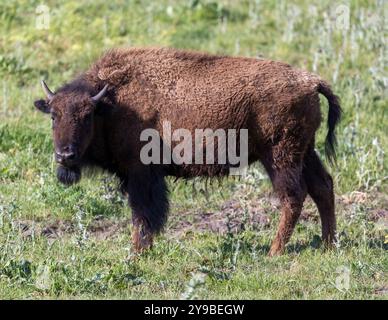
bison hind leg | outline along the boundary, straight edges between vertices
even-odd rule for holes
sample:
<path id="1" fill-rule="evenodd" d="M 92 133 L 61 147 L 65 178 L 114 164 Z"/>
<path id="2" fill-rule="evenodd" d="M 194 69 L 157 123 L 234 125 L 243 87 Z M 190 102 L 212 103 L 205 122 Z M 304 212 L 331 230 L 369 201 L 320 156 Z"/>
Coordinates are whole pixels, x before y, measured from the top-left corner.
<path id="1" fill-rule="evenodd" d="M 296 224 L 299 218 L 307 192 L 305 184 L 302 175 L 301 167 L 292 167 L 288 168 L 274 170 L 272 180 L 274 188 L 279 198 L 281 206 L 281 216 L 276 235 L 271 245 L 269 255 L 272 256 L 278 255 L 284 252 L 287 243 L 291 237 Z"/>
<path id="2" fill-rule="evenodd" d="M 335 213 L 333 182 L 332 178 L 323 165 L 318 156 L 311 146 L 305 156 L 303 173 L 304 179 L 306 182 L 309 194 L 317 206 L 320 215 L 322 226 L 322 239 L 325 245 L 328 247 L 332 246 L 335 239 L 336 222 Z"/>
<path id="3" fill-rule="evenodd" d="M 307 189 L 303 174 L 304 139 L 295 139 L 285 138 L 264 153 L 260 160 L 264 166 L 271 180 L 275 192 L 280 201 L 281 209 L 281 215 L 277 232 L 271 246 L 269 253 L 270 256 L 278 255 L 283 253 L 286 245 L 291 237 L 302 210 L 303 204 L 307 194 Z"/>

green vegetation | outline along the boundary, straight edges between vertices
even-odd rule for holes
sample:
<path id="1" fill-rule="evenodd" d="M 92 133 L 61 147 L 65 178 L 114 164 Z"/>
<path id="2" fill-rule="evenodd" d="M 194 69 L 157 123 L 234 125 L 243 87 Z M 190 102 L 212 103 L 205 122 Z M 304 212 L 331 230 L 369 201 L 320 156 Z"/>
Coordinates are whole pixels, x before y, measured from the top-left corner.
<path id="1" fill-rule="evenodd" d="M 387 245 L 388 193 L 387 49 L 385 41 L 387 33 L 387 3 L 383 1 L 345 1 L 345 7 L 335 5 L 330 1 L 247 1 L 164 0 L 158 1 L 47 1 L 50 17 L 49 30 L 37 28 L 43 16 L 36 12 L 41 0 L 12 0 L 0 2 L 0 294 L 0 298 L 65 298 L 204 298 L 371 299 L 388 299 L 388 264 Z M 169 182 L 171 193 L 171 213 L 166 232 L 157 238 L 154 248 L 140 257 L 133 256 L 130 244 L 130 211 L 115 187 L 118 181 L 102 172 L 92 172 L 78 185 L 67 188 L 56 182 L 49 119 L 34 110 L 33 100 L 43 96 L 38 81 L 44 77 L 53 89 L 88 67 L 106 49 L 119 46 L 171 46 L 232 55 L 257 56 L 283 61 L 315 72 L 332 83 L 335 92 L 341 97 L 344 116 L 338 130 L 338 166 L 330 169 L 335 180 L 339 239 L 336 251 L 324 252 L 320 247 L 320 227 L 317 210 L 309 199 L 285 255 L 275 258 L 265 256 L 279 220 L 278 206 L 271 193 L 270 185 L 260 166 L 251 167 L 247 177 L 240 180 L 231 178 L 208 185 L 204 180 Z M 326 125 L 319 130 L 317 149 L 322 154 Z M 327 105 L 322 98 L 322 111 L 327 115 Z M 346 25 L 346 8 L 350 14 L 349 26 Z"/>

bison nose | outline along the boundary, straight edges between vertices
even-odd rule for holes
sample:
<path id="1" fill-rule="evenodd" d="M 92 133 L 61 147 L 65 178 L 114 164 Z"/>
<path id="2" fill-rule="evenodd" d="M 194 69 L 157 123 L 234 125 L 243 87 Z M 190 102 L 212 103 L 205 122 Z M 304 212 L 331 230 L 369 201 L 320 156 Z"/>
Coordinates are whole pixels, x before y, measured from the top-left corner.
<path id="1" fill-rule="evenodd" d="M 73 152 L 66 152 L 62 153 L 56 153 L 56 158 L 59 163 L 65 163 L 67 161 L 76 159 L 75 158 L 75 153 Z"/>
<path id="2" fill-rule="evenodd" d="M 58 152 L 55 154 L 57 162 L 63 164 L 70 161 L 74 160 L 76 158 L 76 154 L 73 147 L 69 146 L 71 147 L 64 147 L 62 151 Z"/>

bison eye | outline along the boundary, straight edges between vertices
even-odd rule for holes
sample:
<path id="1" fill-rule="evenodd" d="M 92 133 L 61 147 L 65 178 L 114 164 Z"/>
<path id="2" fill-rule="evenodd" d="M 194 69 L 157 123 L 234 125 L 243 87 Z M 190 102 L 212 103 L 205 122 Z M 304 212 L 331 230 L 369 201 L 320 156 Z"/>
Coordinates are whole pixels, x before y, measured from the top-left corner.
<path id="1" fill-rule="evenodd" d="M 90 114 L 89 114 L 85 116 L 85 123 L 88 124 L 91 122 L 92 115 Z"/>
<path id="2" fill-rule="evenodd" d="M 57 120 L 56 122 L 57 116 L 55 113 L 51 113 L 52 125 L 52 129 L 54 129 L 56 125 L 56 124 Z"/>

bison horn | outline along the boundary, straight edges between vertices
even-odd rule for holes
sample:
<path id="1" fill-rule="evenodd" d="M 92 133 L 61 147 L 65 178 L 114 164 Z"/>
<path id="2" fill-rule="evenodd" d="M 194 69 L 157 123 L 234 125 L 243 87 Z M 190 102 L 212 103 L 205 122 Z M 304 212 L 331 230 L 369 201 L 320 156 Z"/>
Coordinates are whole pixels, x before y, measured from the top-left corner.
<path id="1" fill-rule="evenodd" d="M 94 102 L 98 102 L 106 93 L 108 86 L 108 84 L 106 84 L 102 90 L 96 95 L 91 98 Z"/>
<path id="2" fill-rule="evenodd" d="M 41 80 L 41 85 L 43 89 L 43 90 L 47 97 L 50 102 L 53 99 L 54 95 L 54 94 L 48 87 L 44 80 Z"/>

